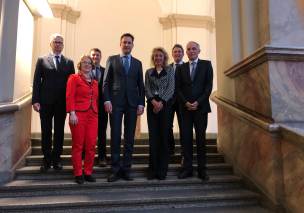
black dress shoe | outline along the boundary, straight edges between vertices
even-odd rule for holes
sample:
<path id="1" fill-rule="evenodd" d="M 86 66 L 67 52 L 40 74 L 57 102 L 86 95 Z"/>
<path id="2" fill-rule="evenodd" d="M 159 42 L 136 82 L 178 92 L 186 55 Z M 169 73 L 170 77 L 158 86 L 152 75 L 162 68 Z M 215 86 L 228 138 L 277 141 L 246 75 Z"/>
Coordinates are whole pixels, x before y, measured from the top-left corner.
<path id="1" fill-rule="evenodd" d="M 165 180 L 166 179 L 166 175 L 159 175 L 158 178 L 160 180 Z"/>
<path id="2" fill-rule="evenodd" d="M 84 182 L 83 176 L 82 175 L 80 176 L 75 176 L 75 182 L 78 184 L 83 184 Z"/>
<path id="3" fill-rule="evenodd" d="M 152 172 L 148 172 L 147 179 L 148 180 L 152 180 L 157 178 L 155 174 Z"/>
<path id="4" fill-rule="evenodd" d="M 184 179 L 190 177 L 194 176 L 193 175 L 193 173 L 188 171 L 183 171 L 178 174 L 178 179 Z"/>
<path id="5" fill-rule="evenodd" d="M 208 181 L 209 180 L 209 176 L 205 173 L 198 173 L 198 178 L 199 178 L 203 181 Z"/>
<path id="6" fill-rule="evenodd" d="M 120 175 L 119 177 L 118 173 L 113 173 L 109 175 L 107 179 L 108 182 L 114 182 L 120 179 Z"/>
<path id="7" fill-rule="evenodd" d="M 51 167 L 50 163 L 49 163 L 45 161 L 44 160 L 40 168 L 40 171 L 44 173 L 48 171 Z"/>
<path id="8" fill-rule="evenodd" d="M 133 179 L 130 174 L 130 172 L 123 172 L 122 175 L 121 175 L 124 180 L 128 181 L 132 181 Z"/>
<path id="9" fill-rule="evenodd" d="M 96 179 L 91 175 L 84 175 L 84 180 L 88 182 L 96 182 Z"/>
<path id="10" fill-rule="evenodd" d="M 53 162 L 53 169 L 59 171 L 63 169 L 62 163 L 60 162 Z"/>

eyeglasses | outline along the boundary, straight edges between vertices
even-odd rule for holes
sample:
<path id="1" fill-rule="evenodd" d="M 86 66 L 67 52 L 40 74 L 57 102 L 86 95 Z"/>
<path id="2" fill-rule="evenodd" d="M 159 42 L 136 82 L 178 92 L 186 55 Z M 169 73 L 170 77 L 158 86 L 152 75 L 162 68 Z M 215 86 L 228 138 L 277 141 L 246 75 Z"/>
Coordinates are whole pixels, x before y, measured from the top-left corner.
<path id="1" fill-rule="evenodd" d="M 61 41 L 53 41 L 54 44 L 63 44 L 63 42 Z"/>
<path id="2" fill-rule="evenodd" d="M 81 64 L 88 65 L 92 65 L 92 63 L 87 61 L 82 61 Z"/>

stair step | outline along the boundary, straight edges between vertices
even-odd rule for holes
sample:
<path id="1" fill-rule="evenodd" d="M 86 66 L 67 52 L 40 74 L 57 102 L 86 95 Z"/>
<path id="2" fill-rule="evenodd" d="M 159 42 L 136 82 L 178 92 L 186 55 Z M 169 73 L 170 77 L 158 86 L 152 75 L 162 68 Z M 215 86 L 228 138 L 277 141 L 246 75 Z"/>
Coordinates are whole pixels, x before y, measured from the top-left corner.
<path id="1" fill-rule="evenodd" d="M 69 180 L 39 180 L 35 181 L 23 180 L 16 180 L 0 187 L 0 197 L 5 197 L 38 196 L 42 196 L 58 194 L 72 194 L 82 192 L 82 194 L 87 193 L 94 193 L 99 190 L 123 191 L 130 190 L 134 188 L 138 191 L 140 190 L 145 191 L 166 190 L 169 188 L 173 190 L 180 189 L 188 190 L 199 187 L 203 190 L 230 189 L 239 189 L 243 186 L 239 177 L 231 175 L 224 175 L 220 176 L 210 176 L 210 180 L 204 183 L 199 179 L 195 177 L 184 179 L 178 179 L 175 177 L 169 177 L 165 180 L 160 181 L 158 180 L 148 180 L 145 178 L 137 178 L 127 184 L 123 179 L 113 183 L 109 183 L 106 179 L 101 179 L 97 178 L 97 183 L 88 183 L 81 185 L 75 184 L 72 175 Z"/>
<path id="2" fill-rule="evenodd" d="M 224 162 L 224 158 L 222 154 L 218 153 L 207 153 L 207 163 L 222 163 Z M 133 158 L 132 160 L 133 164 L 148 164 L 149 160 L 149 154 L 133 154 Z M 29 166 L 41 165 L 43 157 L 42 155 L 32 155 L 26 157 L 26 164 Z M 177 152 L 174 156 L 170 156 L 170 163 L 180 163 L 181 161 L 181 155 Z M 71 165 L 71 155 L 61 155 L 61 157 L 63 165 Z M 193 161 L 196 162 L 196 156 L 194 153 Z M 97 155 L 95 155 L 95 161 L 97 161 Z M 107 158 L 110 159 L 110 155 L 107 155 Z"/>
<path id="3" fill-rule="evenodd" d="M 51 169 L 46 173 L 40 173 L 40 166 L 28 166 L 23 168 L 16 171 L 15 180 L 36 180 L 67 179 L 71 179 L 72 174 L 72 166 L 64 166 L 63 170 L 59 172 Z M 232 169 L 231 165 L 223 163 L 224 164 L 207 164 L 207 171 L 209 175 L 232 175 Z M 138 164 L 132 166 L 132 177 L 145 177 L 147 171 L 148 165 Z M 111 170 L 109 166 L 105 168 L 98 167 L 94 167 L 94 176 L 97 178 L 105 178 L 109 175 Z M 167 175 L 176 177 L 181 166 L 177 164 L 170 164 Z M 196 166 L 194 166 L 194 173 L 195 175 Z"/>
<path id="4" fill-rule="evenodd" d="M 135 145 L 134 148 L 134 154 L 147 153 L 149 153 L 149 145 Z M 41 146 L 33 146 L 32 149 L 32 155 L 42 155 L 42 153 Z M 207 152 L 210 153 L 217 153 L 217 146 L 215 145 L 207 145 Z M 71 153 L 71 150 L 72 146 L 63 146 L 63 155 L 67 155 Z M 181 145 L 178 145 L 178 143 L 175 147 L 175 153 L 180 153 L 181 151 Z M 110 145 L 107 145 L 106 148 L 107 149 L 107 153 L 110 153 Z M 194 147 L 193 152 L 196 152 L 196 147 L 194 144 Z M 96 153 L 97 151 L 97 146 L 96 148 Z M 124 146 L 120 147 L 123 148 L 123 147 Z"/>
<path id="5" fill-rule="evenodd" d="M 135 139 L 135 141 L 134 145 L 148 145 L 149 143 L 147 138 L 143 138 L 141 139 Z M 31 140 L 32 146 L 40 146 L 41 144 L 41 138 L 32 138 Z M 216 138 L 208 138 L 207 136 L 206 140 L 206 144 L 209 145 L 216 145 Z M 63 144 L 64 146 L 68 146 L 72 144 L 72 139 L 70 138 L 65 138 Z M 177 139 L 175 140 L 175 144 L 179 145 L 181 140 Z M 109 139 L 105 142 L 108 144 L 110 144 L 110 140 Z M 192 142 L 195 144 L 195 141 Z M 123 141 L 122 139 L 122 143 L 123 145 Z"/>
<path id="6" fill-rule="evenodd" d="M 30 211 L 61 210 L 78 211 L 82 210 L 95 209 L 99 211 L 136 210 L 142 210 L 142 208 L 158 208 L 165 205 L 169 208 L 175 208 L 187 205 L 203 207 L 211 207 L 239 205 L 257 205 L 259 196 L 251 191 L 239 189 L 227 190 L 220 189 L 216 190 L 204 190 L 204 184 L 199 187 L 191 188 L 186 190 L 177 188 L 163 188 L 159 190 L 153 187 L 149 190 L 138 188 L 133 188 L 130 190 L 113 190 L 110 188 L 106 190 L 93 190 L 93 192 L 85 193 L 82 191 L 77 191 L 73 194 L 64 195 L 59 194 L 48 196 L 29 196 L 19 197 L 0 199 L 0 211 Z"/>

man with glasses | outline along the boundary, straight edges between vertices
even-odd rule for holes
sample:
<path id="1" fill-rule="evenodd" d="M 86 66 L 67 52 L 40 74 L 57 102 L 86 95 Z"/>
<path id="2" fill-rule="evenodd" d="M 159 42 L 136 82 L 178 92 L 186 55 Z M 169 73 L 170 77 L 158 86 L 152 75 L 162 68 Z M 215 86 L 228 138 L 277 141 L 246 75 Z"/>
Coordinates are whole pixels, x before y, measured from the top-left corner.
<path id="1" fill-rule="evenodd" d="M 64 135 L 64 129 L 66 114 L 66 86 L 69 75 L 75 73 L 74 62 L 61 54 L 64 46 L 62 35 L 55 33 L 50 36 L 50 41 L 51 53 L 45 56 L 38 58 L 36 65 L 33 82 L 33 87 L 32 104 L 35 111 L 39 113 L 41 122 L 41 146 L 44 157 L 40 168 L 41 172 L 47 172 L 53 164 L 53 169 L 61 171 L 62 167 L 60 155 L 62 154 Z M 54 124 L 54 140 L 52 144 L 52 136 L 53 122 Z"/>

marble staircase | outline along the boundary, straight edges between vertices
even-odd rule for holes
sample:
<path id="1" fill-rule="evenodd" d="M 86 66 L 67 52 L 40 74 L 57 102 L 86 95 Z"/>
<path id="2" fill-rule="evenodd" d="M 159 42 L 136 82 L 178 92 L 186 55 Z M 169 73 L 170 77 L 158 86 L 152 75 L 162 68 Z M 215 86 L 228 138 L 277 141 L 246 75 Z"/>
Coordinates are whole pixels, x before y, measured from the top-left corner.
<path id="1" fill-rule="evenodd" d="M 110 167 L 94 167 L 95 172 L 94 176 L 98 179 L 96 183 L 87 183 L 80 185 L 74 183 L 72 173 L 72 168 L 70 160 L 71 140 L 67 138 L 64 143 L 64 152 L 62 157 L 64 166 L 63 170 L 59 172 L 51 170 L 45 174 L 41 174 L 39 170 L 39 166 L 42 160 L 41 151 L 39 147 L 39 140 L 32 138 L 32 154 L 26 158 L 26 166 L 17 170 L 14 180 L 4 185 L 0 186 L 0 212 L 118 212 L 156 212 L 221 212 L 226 213 L 231 212 L 244 212 L 265 213 L 270 211 L 264 208 L 260 204 L 261 195 L 246 188 L 241 179 L 233 174 L 232 166 L 226 163 L 222 154 L 217 153 L 216 138 L 207 138 L 208 150 L 208 162 L 207 167 L 210 178 L 209 182 L 203 182 L 195 176 L 187 179 L 177 179 L 177 175 L 180 165 L 181 158 L 179 141 L 177 141 L 176 152 L 174 156 L 171 156 L 167 179 L 162 181 L 156 180 L 146 180 L 146 174 L 148 159 L 148 143 L 147 139 L 137 139 L 135 143 L 132 173 L 133 181 L 126 181 L 122 180 L 112 183 L 106 182 L 106 177 L 110 171 Z"/>

